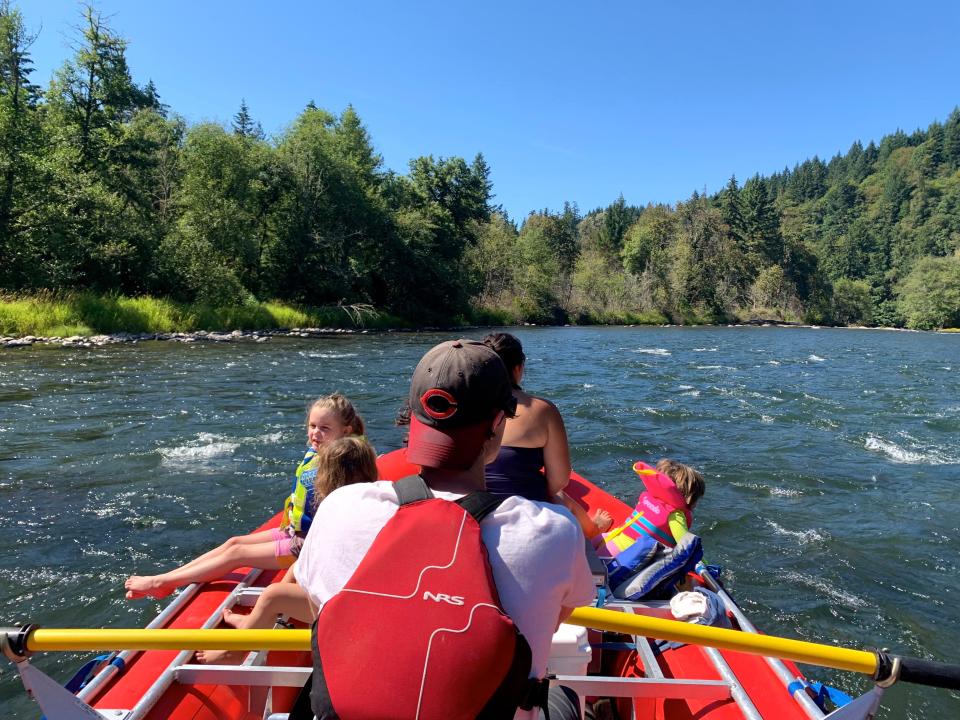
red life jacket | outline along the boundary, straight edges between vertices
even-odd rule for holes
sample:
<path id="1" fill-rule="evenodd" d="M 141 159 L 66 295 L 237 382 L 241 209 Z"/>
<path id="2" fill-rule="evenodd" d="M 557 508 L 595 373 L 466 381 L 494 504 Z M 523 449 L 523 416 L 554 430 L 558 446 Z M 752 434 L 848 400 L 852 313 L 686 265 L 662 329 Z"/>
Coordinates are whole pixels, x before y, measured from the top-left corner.
<path id="1" fill-rule="evenodd" d="M 473 493 L 454 503 L 433 497 L 421 477 L 409 477 L 394 483 L 401 507 L 382 529 L 344 588 L 323 605 L 313 629 L 314 671 L 311 704 L 317 719 L 338 718 L 348 720 L 512 718 L 518 706 L 540 704 L 546 689 L 544 683 L 529 679 L 531 653 L 528 644 L 501 606 L 478 523 L 503 501 L 487 493 Z"/>

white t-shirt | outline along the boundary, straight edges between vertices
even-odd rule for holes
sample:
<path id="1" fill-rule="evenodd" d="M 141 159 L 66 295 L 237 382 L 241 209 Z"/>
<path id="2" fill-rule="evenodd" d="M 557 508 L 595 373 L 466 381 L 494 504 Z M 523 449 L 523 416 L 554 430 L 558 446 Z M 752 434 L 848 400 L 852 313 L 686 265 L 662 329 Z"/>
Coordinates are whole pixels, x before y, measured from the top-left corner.
<path id="1" fill-rule="evenodd" d="M 494 578 L 502 604 L 528 642 L 532 652 L 531 678 L 544 676 L 552 638 L 557 626 L 561 607 L 576 607 L 592 603 L 595 593 L 593 579 L 586 560 L 583 535 L 571 513 L 564 507 L 514 496 L 508 498 L 481 523 L 481 537 L 487 549 Z M 298 581 L 318 607 L 342 589 L 387 521 L 394 515 L 399 506 L 392 482 L 381 481 L 346 486 L 333 492 L 320 503 L 299 556 L 296 573 Z M 456 501 L 462 495 L 435 491 L 435 497 Z M 528 714 L 518 713 L 518 719 Z"/>

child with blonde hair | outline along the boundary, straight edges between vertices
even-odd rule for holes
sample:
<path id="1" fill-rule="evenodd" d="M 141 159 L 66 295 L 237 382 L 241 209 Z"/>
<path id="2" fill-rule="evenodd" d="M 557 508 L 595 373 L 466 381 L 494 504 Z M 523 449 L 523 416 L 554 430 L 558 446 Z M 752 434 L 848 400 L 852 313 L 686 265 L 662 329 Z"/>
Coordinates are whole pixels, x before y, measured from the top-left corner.
<path id="1" fill-rule="evenodd" d="M 293 564 L 309 529 L 316 504 L 314 497 L 314 479 L 317 473 L 316 462 L 317 453 L 326 443 L 351 435 L 363 435 L 366 431 L 364 421 L 350 401 L 343 394 L 336 393 L 317 398 L 308 408 L 306 419 L 307 450 L 296 471 L 292 490 L 285 502 L 280 528 L 232 537 L 216 548 L 169 572 L 150 576 L 131 576 L 125 582 L 127 600 L 145 597 L 163 598 L 182 585 L 213 580 L 238 567 L 254 567 L 266 569 L 286 568 Z"/>
<path id="2" fill-rule="evenodd" d="M 378 475 L 375 452 L 367 440 L 358 436 L 347 436 L 325 444 L 317 451 L 315 463 L 316 471 L 313 489 L 314 505 L 310 508 L 313 512 L 322 500 L 338 488 L 357 483 L 367 483 L 377 481 Z M 272 627 L 277 616 L 283 615 L 293 619 L 309 622 L 314 614 L 306 593 L 295 581 L 295 563 L 280 582 L 269 585 L 263 592 L 251 612 L 245 615 L 228 608 L 223 609 L 223 621 L 231 627 L 243 629 Z M 226 651 L 198 651 L 196 656 L 200 663 L 214 663 L 245 654 L 235 655 Z"/>
<path id="3" fill-rule="evenodd" d="M 632 467 L 644 482 L 645 489 L 641 494 L 632 513 L 620 527 L 603 534 L 603 543 L 611 557 L 621 553 L 635 543 L 642 533 L 668 547 L 674 547 L 689 530 L 693 520 L 692 511 L 705 492 L 705 484 L 702 474 L 690 467 L 672 459 L 664 458 L 659 460 L 655 469 L 639 461 Z"/>
<path id="4" fill-rule="evenodd" d="M 661 459 L 654 468 L 638 461 L 633 468 L 645 484 L 632 513 L 622 525 L 598 538 L 598 554 L 607 562 L 608 580 L 615 597 L 636 600 L 669 597 L 703 558 L 700 538 L 688 531 L 693 521 L 692 511 L 706 490 L 703 476 L 691 467 L 670 459 Z"/>

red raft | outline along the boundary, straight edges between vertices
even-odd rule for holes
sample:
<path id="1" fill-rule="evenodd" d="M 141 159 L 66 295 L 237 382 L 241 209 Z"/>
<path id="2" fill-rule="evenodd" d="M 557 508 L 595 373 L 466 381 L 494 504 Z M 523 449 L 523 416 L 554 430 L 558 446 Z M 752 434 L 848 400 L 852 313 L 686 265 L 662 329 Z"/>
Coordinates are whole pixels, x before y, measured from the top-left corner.
<path id="1" fill-rule="evenodd" d="M 802 677 L 793 664 L 730 651 L 722 651 L 690 645 L 660 650 L 652 640 L 637 636 L 619 636 L 562 625 L 555 638 L 550 668 L 596 707 L 599 718 L 606 707 L 608 717 L 677 720 L 804 720 L 826 716 L 801 688 Z M 131 720 L 259 720 L 284 718 L 310 665 L 309 652 L 252 652 L 240 666 L 207 666 L 194 664 L 191 651 L 148 651 L 122 653 L 122 669 L 112 666 L 100 671 L 79 695 L 103 715 Z M 149 627 L 197 629 L 217 627 L 223 607 L 252 606 L 262 588 L 280 579 L 283 572 L 241 568 L 220 580 L 185 589 Z M 622 523 L 631 508 L 573 472 L 567 493 L 589 510 L 604 508 Z M 419 470 L 407 463 L 402 450 L 379 458 L 380 476 L 394 480 Z M 669 617 L 668 604 L 613 602 L 604 607 L 630 613 Z M 721 595 L 734 628 L 757 632 L 731 598 L 708 577 L 705 581 Z M 570 674 L 570 660 L 580 653 L 581 672 Z M 260 528 L 276 526 L 279 514 Z"/>

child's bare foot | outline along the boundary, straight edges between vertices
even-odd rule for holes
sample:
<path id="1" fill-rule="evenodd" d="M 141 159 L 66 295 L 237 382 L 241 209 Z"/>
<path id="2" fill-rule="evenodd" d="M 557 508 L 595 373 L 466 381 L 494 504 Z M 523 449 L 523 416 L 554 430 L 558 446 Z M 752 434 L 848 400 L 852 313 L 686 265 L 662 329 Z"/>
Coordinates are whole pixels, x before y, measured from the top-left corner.
<path id="1" fill-rule="evenodd" d="M 605 532 L 610 529 L 613 523 L 613 518 L 611 514 L 602 508 L 598 508 L 593 514 L 591 518 L 601 532 Z"/>
<path id="2" fill-rule="evenodd" d="M 246 629 L 246 622 L 250 615 L 235 612 L 225 607 L 222 612 L 222 619 L 225 624 L 231 627 L 239 629 Z"/>
<path id="3" fill-rule="evenodd" d="M 161 576 L 131 576 L 125 581 L 124 586 L 126 590 L 125 597 L 130 600 L 148 597 L 159 599 L 169 596 L 176 588 L 176 585 L 171 585 L 163 581 Z"/>
<path id="4" fill-rule="evenodd" d="M 242 664 L 247 654 L 247 651 L 211 650 L 201 650 L 194 653 L 198 663 L 205 664 L 237 665 Z"/>

